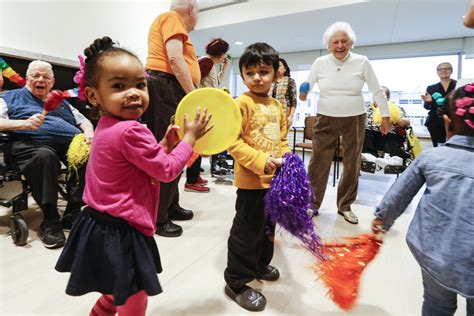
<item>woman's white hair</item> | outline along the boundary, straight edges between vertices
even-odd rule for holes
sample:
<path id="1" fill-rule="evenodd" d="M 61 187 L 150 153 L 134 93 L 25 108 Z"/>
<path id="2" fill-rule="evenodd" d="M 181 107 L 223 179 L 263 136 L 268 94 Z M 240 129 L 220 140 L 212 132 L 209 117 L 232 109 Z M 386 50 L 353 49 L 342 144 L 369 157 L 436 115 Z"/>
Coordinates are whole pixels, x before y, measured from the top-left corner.
<path id="1" fill-rule="evenodd" d="M 28 76 L 33 72 L 36 70 L 41 69 L 41 70 L 50 72 L 53 77 L 54 75 L 51 64 L 47 62 L 39 60 L 35 60 L 31 62 L 30 62 L 27 69 L 26 74 L 26 76 Z"/>
<path id="2" fill-rule="evenodd" d="M 355 44 L 356 40 L 356 36 L 354 32 L 349 23 L 345 22 L 335 22 L 326 29 L 323 36 L 323 46 L 328 47 L 331 39 L 336 32 L 343 32 L 347 34 L 353 46 Z"/>

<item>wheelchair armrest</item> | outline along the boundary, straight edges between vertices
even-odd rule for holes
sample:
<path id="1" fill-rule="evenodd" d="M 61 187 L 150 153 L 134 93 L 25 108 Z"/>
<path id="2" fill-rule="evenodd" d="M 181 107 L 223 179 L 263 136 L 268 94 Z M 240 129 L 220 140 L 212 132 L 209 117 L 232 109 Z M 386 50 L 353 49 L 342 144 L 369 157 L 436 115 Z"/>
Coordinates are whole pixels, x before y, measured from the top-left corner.
<path id="1" fill-rule="evenodd" d="M 12 140 L 12 137 L 11 133 L 5 132 L 0 132 L 0 143 L 4 143 L 8 142 Z"/>

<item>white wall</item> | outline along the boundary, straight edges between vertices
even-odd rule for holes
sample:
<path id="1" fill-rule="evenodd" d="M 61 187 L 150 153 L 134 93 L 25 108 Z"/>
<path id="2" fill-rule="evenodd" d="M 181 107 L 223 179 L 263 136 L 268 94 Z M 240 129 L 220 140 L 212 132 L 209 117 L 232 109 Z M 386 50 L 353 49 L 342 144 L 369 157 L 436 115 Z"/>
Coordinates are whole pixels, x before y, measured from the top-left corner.
<path id="1" fill-rule="evenodd" d="M 122 47 L 126 48 L 137 54 L 143 62 L 147 53 L 147 40 L 148 30 L 155 17 L 169 9 L 170 0 L 140 1 L 114 1 L 108 0 L 96 1 L 84 0 L 80 1 L 74 0 L 0 0 L 0 53 L 7 54 L 20 53 L 24 52 L 27 57 L 46 55 L 48 61 L 54 62 L 54 57 L 62 59 L 60 63 L 65 64 L 77 65 L 77 55 L 83 53 L 84 48 L 91 44 L 94 39 L 107 35 L 120 43 Z"/>

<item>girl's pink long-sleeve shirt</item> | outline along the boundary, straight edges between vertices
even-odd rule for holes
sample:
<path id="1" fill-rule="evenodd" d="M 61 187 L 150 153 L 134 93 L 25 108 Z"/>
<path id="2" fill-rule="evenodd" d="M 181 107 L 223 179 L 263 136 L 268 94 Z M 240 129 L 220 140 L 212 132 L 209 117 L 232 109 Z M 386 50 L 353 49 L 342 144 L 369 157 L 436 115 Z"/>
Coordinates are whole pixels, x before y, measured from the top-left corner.
<path id="1" fill-rule="evenodd" d="M 86 184 L 83 198 L 85 203 L 96 210 L 125 220 L 133 227 L 148 236 L 152 236 L 156 230 L 156 222 L 159 199 L 160 182 L 169 182 L 175 179 L 181 172 L 193 153 L 193 149 L 189 144 L 182 142 L 167 155 L 165 147 L 158 143 L 152 133 L 139 122 L 130 120 L 120 120 L 111 116 L 103 116 L 98 123 L 95 133 L 86 172 Z"/>

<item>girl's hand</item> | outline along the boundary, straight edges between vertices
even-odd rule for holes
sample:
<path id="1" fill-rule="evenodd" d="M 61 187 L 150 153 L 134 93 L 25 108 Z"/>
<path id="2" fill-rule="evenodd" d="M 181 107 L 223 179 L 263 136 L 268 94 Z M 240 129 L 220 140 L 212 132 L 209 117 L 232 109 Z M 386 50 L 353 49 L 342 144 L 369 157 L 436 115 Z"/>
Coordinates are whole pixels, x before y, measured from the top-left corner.
<path id="1" fill-rule="evenodd" d="M 378 218 L 375 218 L 372 223 L 372 231 L 374 234 L 385 233 L 385 230 L 383 230 L 383 224 L 384 224 L 382 220 Z"/>
<path id="2" fill-rule="evenodd" d="M 177 133 L 180 128 L 179 126 L 172 124 L 168 126 L 165 136 L 161 142 L 160 142 L 163 146 L 167 148 L 167 152 L 169 153 L 176 145 L 180 140 L 180 139 Z"/>
<path id="3" fill-rule="evenodd" d="M 194 146 L 195 141 L 199 139 L 207 133 L 213 128 L 213 124 L 209 124 L 210 119 L 212 118 L 212 114 L 207 115 L 207 109 L 206 107 L 202 113 L 200 107 L 198 107 L 195 117 L 192 121 L 188 121 L 188 116 L 186 113 L 184 116 L 184 135 L 183 140 Z"/>

